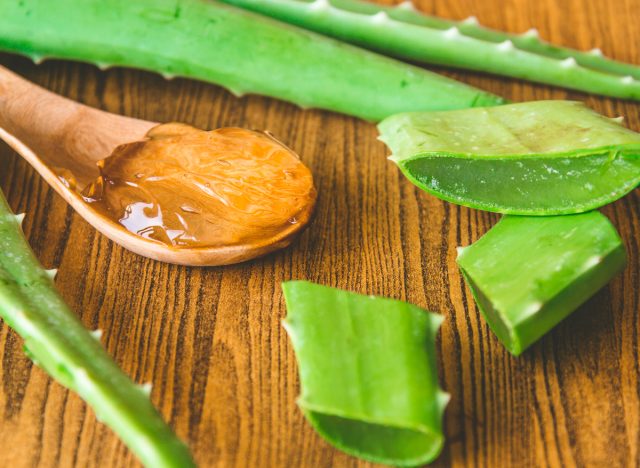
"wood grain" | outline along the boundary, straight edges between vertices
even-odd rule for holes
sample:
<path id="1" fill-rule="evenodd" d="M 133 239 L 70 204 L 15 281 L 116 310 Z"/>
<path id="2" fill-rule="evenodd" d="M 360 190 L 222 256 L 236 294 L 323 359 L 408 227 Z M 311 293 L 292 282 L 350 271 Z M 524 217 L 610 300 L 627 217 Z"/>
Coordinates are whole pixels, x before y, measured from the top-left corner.
<path id="1" fill-rule="evenodd" d="M 305 279 L 360 292 L 404 299 L 446 316 L 438 344 L 442 383 L 453 397 L 444 417 L 448 443 L 435 466 L 519 467 L 524 466 L 624 467 L 640 464 L 640 300 L 640 190 L 604 209 L 624 237 L 630 260 L 626 271 L 520 358 L 512 358 L 498 342 L 480 316 L 455 266 L 455 246 L 471 244 L 498 219 L 495 215 L 443 203 L 412 186 L 389 160 L 372 124 L 322 111 L 303 111 L 292 105 L 261 97 L 236 98 L 218 87 L 185 80 L 165 81 L 154 74 L 118 69 L 101 72 L 91 66 L 56 61 L 37 66 L 21 58 L 3 55 L 0 62 L 53 91 L 109 111 L 155 121 L 182 121 L 205 128 L 233 125 L 270 130 L 297 151 L 314 172 L 320 196 L 314 223 L 292 247 L 262 259 L 235 266 L 203 269 L 166 265 L 136 256 L 111 243 L 78 217 L 31 169 L 4 145 L 0 145 L 0 184 L 15 211 L 26 212 L 25 233 L 45 267 L 60 267 L 56 286 L 88 327 L 104 329 L 104 344 L 126 372 L 139 382 L 153 381 L 152 399 L 181 437 L 188 441 L 202 467 L 370 467 L 333 449 L 315 434 L 294 405 L 299 385 L 293 352 L 280 322 L 286 313 L 279 284 L 286 279 Z M 99 423 L 78 397 L 54 383 L 23 356 L 21 340 L 5 326 L 0 331 L 0 458 L 4 467 L 137 467 L 137 463 L 112 433 Z M 420 8 L 451 19 L 475 15 L 485 24 L 518 33 L 537 26 L 543 38 L 582 49 L 598 47 L 615 58 L 640 64 L 640 1 L 538 0 L 423 0 Z M 517 101 L 550 98 L 586 99 L 587 103 L 608 116 L 625 115 L 629 126 L 640 132 L 640 105 L 470 73 L 444 71 L 449 75 Z"/>

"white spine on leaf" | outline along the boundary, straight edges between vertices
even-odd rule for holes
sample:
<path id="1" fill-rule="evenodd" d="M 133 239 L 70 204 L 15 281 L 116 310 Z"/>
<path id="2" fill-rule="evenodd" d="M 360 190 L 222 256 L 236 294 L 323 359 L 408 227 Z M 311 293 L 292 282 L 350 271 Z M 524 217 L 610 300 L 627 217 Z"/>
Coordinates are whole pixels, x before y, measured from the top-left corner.
<path id="1" fill-rule="evenodd" d="M 452 27 L 444 31 L 443 36 L 449 39 L 453 39 L 457 38 L 461 36 L 459 29 L 455 26 Z"/>
<path id="2" fill-rule="evenodd" d="M 322 11 L 328 11 L 331 7 L 329 0 L 316 0 L 309 4 L 308 10 L 311 11 L 317 12 Z"/>
<path id="3" fill-rule="evenodd" d="M 631 76 L 624 76 L 626 77 L 622 77 L 620 81 L 624 84 L 631 84 L 634 82 L 634 78 Z"/>
<path id="4" fill-rule="evenodd" d="M 469 17 L 462 21 L 462 24 L 468 25 L 472 25 L 476 26 L 479 25 L 479 22 L 476 16 L 469 16 Z"/>
<path id="5" fill-rule="evenodd" d="M 16 221 L 19 225 L 23 225 L 22 224 L 25 218 L 26 214 L 25 213 L 21 213 L 16 215 L 15 216 Z"/>
<path id="6" fill-rule="evenodd" d="M 45 270 L 46 275 L 52 280 L 54 280 L 57 275 L 58 271 L 58 269 L 54 269 L 56 268 L 52 269 Z"/>
<path id="7" fill-rule="evenodd" d="M 561 61 L 561 66 L 564 68 L 573 68 L 577 66 L 577 63 L 574 57 L 569 57 Z"/>
<path id="8" fill-rule="evenodd" d="M 531 28 L 522 34 L 522 37 L 529 38 L 533 38 L 537 39 L 540 37 L 539 32 L 536 28 Z"/>
<path id="9" fill-rule="evenodd" d="M 141 391 L 145 394 L 145 395 L 150 396 L 152 389 L 152 384 L 149 382 L 148 382 L 141 385 L 140 386 Z"/>
<path id="10" fill-rule="evenodd" d="M 388 23 L 390 19 L 388 15 L 385 11 L 381 11 L 371 16 L 371 21 L 373 24 L 377 24 L 379 25 Z"/>
<path id="11" fill-rule="evenodd" d="M 417 11 L 417 10 L 415 6 L 411 0 L 405 0 L 396 6 L 396 8 L 411 11 Z"/>
<path id="12" fill-rule="evenodd" d="M 515 48 L 513 42 L 510 40 L 505 40 L 504 42 L 500 43 L 497 45 L 497 49 L 503 52 L 507 52 L 512 50 Z"/>

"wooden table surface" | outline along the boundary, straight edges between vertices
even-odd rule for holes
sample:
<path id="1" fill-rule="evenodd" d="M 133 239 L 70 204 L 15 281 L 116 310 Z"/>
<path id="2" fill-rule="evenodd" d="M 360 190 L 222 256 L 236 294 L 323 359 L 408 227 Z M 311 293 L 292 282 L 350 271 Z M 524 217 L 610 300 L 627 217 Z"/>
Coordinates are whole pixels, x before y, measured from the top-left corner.
<path id="1" fill-rule="evenodd" d="M 387 150 L 377 139 L 374 125 L 353 118 L 322 111 L 304 111 L 291 104 L 256 96 L 238 99 L 219 87 L 181 79 L 169 82 L 152 73 L 117 69 L 102 72 L 93 66 L 57 61 L 36 66 L 22 58 L 1 54 L 0 62 L 46 88 L 90 105 L 118 113 L 156 121 L 184 121 L 200 127 L 241 126 L 270 130 L 297 151 L 312 169 L 319 192 L 316 218 L 307 231 L 289 248 L 262 259 L 235 266 L 212 268 L 189 268 L 163 264 L 131 254 L 100 235 L 69 208 L 7 145 L 0 144 L 0 185 L 15 212 L 27 213 L 24 226 L 27 238 L 46 268 L 58 267 L 57 287 L 88 328 L 104 330 L 103 342 L 122 368 L 138 382 L 153 382 L 152 400 L 205 467 L 370 467 L 330 447 L 309 427 L 295 403 L 299 385 L 293 351 L 281 322 L 286 313 L 279 283 L 289 279 L 307 279 L 331 286 L 406 300 L 446 316 L 438 343 L 441 382 L 452 398 L 445 415 L 446 445 L 435 466 L 636 466 L 640 461 L 639 253 L 640 245 L 640 189 L 603 210 L 619 229 L 629 254 L 629 267 L 591 300 L 518 359 L 510 356 L 494 337 L 480 315 L 455 265 L 456 247 L 474 242 L 496 222 L 499 216 L 448 204 L 414 188 L 386 158 Z M 3 467 L 136 467 L 138 462 L 77 396 L 53 382 L 24 356 L 21 339 L 4 325 L 0 331 L 0 458 Z M 483 24 L 516 32 L 537 26 L 543 38 L 585 50 L 596 46 L 615 58 L 640 64 L 640 0 L 424 0 L 418 4 L 427 12 L 457 19 L 475 14 Z M 600 98 L 471 73 L 445 71 L 449 75 L 516 101 L 552 98 L 586 99 L 589 105 L 610 116 L 625 115 L 629 126 L 640 132 L 640 104 Z"/>

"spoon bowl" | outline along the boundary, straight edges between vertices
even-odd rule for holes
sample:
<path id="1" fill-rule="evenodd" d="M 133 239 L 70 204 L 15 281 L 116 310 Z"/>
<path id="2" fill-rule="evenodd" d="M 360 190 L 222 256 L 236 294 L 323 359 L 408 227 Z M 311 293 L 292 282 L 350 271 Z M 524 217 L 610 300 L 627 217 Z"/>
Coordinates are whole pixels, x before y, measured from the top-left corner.
<path id="1" fill-rule="evenodd" d="M 237 263 L 259 257 L 287 246 L 306 226 L 311 218 L 315 197 L 311 197 L 303 211 L 296 216 L 296 223 L 287 226 L 274 235 L 241 244 L 191 248 L 169 246 L 130 232 L 118 223 L 98 212 L 85 202 L 79 193 L 100 175 L 97 162 L 109 156 L 118 146 L 136 141 L 144 140 L 148 131 L 159 124 L 154 122 L 125 117 L 89 107 L 46 90 L 22 78 L 0 65 L 0 138 L 21 155 L 74 210 L 96 229 L 113 241 L 134 253 L 157 260 L 170 263 L 195 266 L 211 266 Z M 77 191 L 58 175 L 62 171 L 68 171 L 74 175 Z"/>

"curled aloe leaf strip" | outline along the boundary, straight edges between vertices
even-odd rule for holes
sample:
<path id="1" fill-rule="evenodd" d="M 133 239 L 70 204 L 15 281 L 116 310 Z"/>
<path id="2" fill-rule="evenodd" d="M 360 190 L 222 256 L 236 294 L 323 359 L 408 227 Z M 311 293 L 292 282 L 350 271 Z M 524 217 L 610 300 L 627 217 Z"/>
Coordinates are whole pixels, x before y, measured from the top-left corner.
<path id="1" fill-rule="evenodd" d="M 481 71 L 544 83 L 587 92 L 628 99 L 640 100 L 640 66 L 620 62 L 605 58 L 599 48 L 584 52 L 556 46 L 540 40 L 537 31 L 533 29 L 519 35 L 497 31 L 480 26 L 474 16 L 462 21 L 451 21 L 421 14 L 407 1 L 393 8 L 356 0 L 223 0 L 228 3 L 270 16 L 299 26 L 394 56 L 421 62 Z"/>
<path id="2" fill-rule="evenodd" d="M 224 86 L 237 95 L 256 93 L 283 99 L 302 106 L 328 109 L 376 121 L 401 111 L 451 109 L 502 104 L 504 99 L 441 76 L 260 15 L 209 0 L 84 0 L 80 8 L 76 0 L 24 0 L 4 2 L 0 16 L 0 49 L 30 56 L 37 62 L 44 58 L 53 57 L 91 62 L 102 68 L 124 66 L 156 71 L 167 77 L 182 76 L 211 82 Z"/>
<path id="3" fill-rule="evenodd" d="M 437 457 L 443 447 L 442 415 L 449 396 L 439 388 L 435 352 L 435 336 L 442 321 L 441 317 L 401 301 L 360 295 L 302 281 L 282 283 L 288 312 L 284 325 L 290 336 L 298 360 L 301 384 L 301 393 L 298 404 L 311 424 L 329 442 L 347 453 L 372 461 L 400 466 L 413 466 L 430 462 Z"/>
<path id="4" fill-rule="evenodd" d="M 42 268 L 25 240 L 20 227 L 21 217 L 14 216 L 0 191 L 0 317 L 24 339 L 26 355 L 60 383 L 79 394 L 95 411 L 97 418 L 113 429 L 147 467 L 179 468 L 195 466 L 187 448 L 163 421 L 149 400 L 147 387 L 135 384 L 120 370 L 98 341 L 100 334 L 86 330 L 57 292 L 52 281 L 52 273 Z"/>
<path id="5" fill-rule="evenodd" d="M 486 320 L 499 339 L 512 354 L 518 355 L 539 339 L 611 280 L 626 265 L 626 253 L 622 242 L 615 229 L 604 215 L 596 211 L 576 215 L 543 217 L 506 216 L 486 234 L 471 246 L 459 249 L 458 264 Z"/>
<path id="6" fill-rule="evenodd" d="M 549 215 L 577 213 L 592 210 L 616 200 L 637 187 L 640 182 L 640 135 L 624 127 L 616 120 L 599 115 L 578 102 L 564 101 L 539 101 L 491 108 L 447 112 L 409 113 L 392 116 L 379 124 L 380 137 L 394 153 L 391 159 L 397 163 L 407 178 L 419 187 L 445 200 L 466 206 L 496 212 L 525 215 Z"/>

